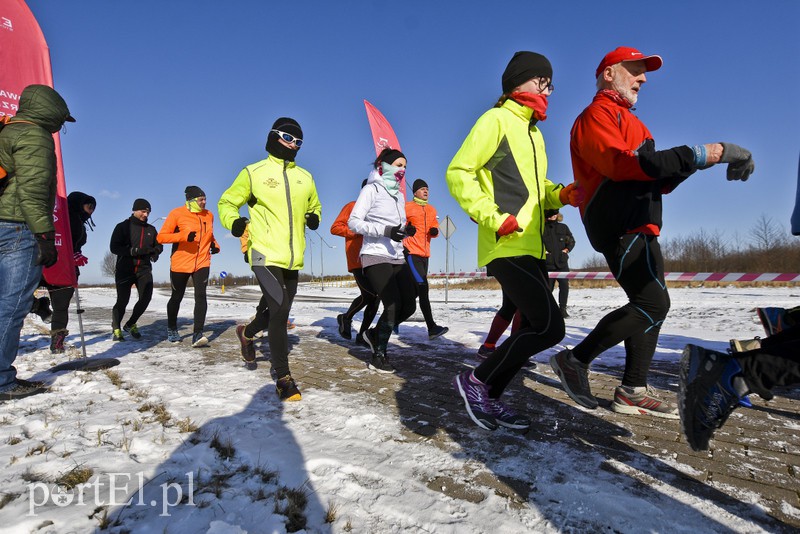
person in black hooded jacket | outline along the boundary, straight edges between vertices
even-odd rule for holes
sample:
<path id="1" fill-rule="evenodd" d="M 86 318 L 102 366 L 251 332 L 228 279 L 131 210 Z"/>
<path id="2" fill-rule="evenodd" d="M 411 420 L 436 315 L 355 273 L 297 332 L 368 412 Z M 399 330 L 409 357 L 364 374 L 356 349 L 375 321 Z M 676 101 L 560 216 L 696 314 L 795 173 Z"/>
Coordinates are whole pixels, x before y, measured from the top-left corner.
<path id="1" fill-rule="evenodd" d="M 546 257 L 546 264 L 548 272 L 569 272 L 568 258 L 575 245 L 575 240 L 568 226 L 562 223 L 563 217 L 557 209 L 545 210 L 544 216 L 546 220 L 543 232 L 543 241 L 547 252 Z M 559 293 L 558 302 L 563 317 L 568 318 L 567 305 L 569 290 L 569 280 L 565 278 L 549 278 L 551 292 L 555 287 L 556 280 L 559 285 Z"/>
<path id="2" fill-rule="evenodd" d="M 111 236 L 110 251 L 117 256 L 115 272 L 115 280 L 117 300 L 112 310 L 112 318 L 113 340 L 124 341 L 123 331 L 138 339 L 141 335 L 136 323 L 149 305 L 153 291 L 152 262 L 156 262 L 164 247 L 157 242 L 157 230 L 147 222 L 152 207 L 147 200 L 139 198 L 134 201 L 130 218 L 117 224 Z M 131 289 L 135 283 L 138 293 L 138 300 L 127 322 L 121 327 L 121 323 L 130 299 Z"/>

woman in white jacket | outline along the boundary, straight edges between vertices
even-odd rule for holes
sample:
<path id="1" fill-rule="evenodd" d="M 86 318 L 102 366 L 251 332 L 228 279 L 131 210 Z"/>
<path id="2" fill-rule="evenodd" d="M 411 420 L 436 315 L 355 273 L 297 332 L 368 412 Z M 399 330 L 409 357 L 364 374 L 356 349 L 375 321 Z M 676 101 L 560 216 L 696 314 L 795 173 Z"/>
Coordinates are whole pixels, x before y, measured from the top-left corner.
<path id="1" fill-rule="evenodd" d="M 361 191 L 348 221 L 348 228 L 364 237 L 360 255 L 364 273 L 378 294 L 384 309 L 376 327 L 368 329 L 364 337 L 374 353 L 369 368 L 383 372 L 394 372 L 394 368 L 386 359 L 386 348 L 393 329 L 415 312 L 415 287 L 413 278 L 405 261 L 402 242 L 405 237 L 413 236 L 417 229 L 406 223 L 405 201 L 399 186 L 405 174 L 406 158 L 399 150 L 386 148 L 379 155 L 367 180 L 367 184 Z"/>

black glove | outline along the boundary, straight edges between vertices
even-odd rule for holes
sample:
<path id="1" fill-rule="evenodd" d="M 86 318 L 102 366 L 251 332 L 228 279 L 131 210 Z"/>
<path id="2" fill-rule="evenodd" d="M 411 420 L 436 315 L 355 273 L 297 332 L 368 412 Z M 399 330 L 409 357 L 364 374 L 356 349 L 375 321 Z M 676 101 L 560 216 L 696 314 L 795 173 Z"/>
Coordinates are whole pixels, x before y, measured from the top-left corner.
<path id="1" fill-rule="evenodd" d="M 153 262 L 157 262 L 159 258 L 160 254 L 153 254 L 150 258 L 151 261 Z"/>
<path id="2" fill-rule="evenodd" d="M 155 254 L 156 250 L 154 247 L 132 247 L 130 251 L 131 256 L 143 256 Z"/>
<path id="3" fill-rule="evenodd" d="M 319 216 L 315 213 L 311 212 L 305 214 L 306 226 L 312 230 L 316 230 L 319 226 L 320 221 Z"/>
<path id="4" fill-rule="evenodd" d="M 220 248 L 217 246 L 215 242 L 212 242 L 210 246 L 210 254 L 216 254 L 220 252 Z"/>
<path id="5" fill-rule="evenodd" d="M 192 242 L 195 240 L 196 236 L 196 232 L 194 231 L 188 233 L 187 240 L 188 242 Z"/>
<path id="6" fill-rule="evenodd" d="M 233 222 L 231 228 L 231 232 L 234 237 L 241 237 L 244 233 L 247 225 L 250 220 L 245 217 L 240 217 Z"/>
<path id="7" fill-rule="evenodd" d="M 395 226 L 386 226 L 384 230 L 384 236 L 389 237 L 393 240 L 398 242 L 402 241 L 406 237 L 407 237 L 406 233 L 402 230 L 400 224 Z"/>
<path id="8" fill-rule="evenodd" d="M 429 229 L 428 233 L 431 237 L 435 237 L 438 236 L 439 232 L 439 229 L 435 227 L 433 227 Z"/>
<path id="9" fill-rule="evenodd" d="M 248 252 L 246 251 L 242 253 L 244 254 L 243 255 L 245 263 L 249 264 Z"/>
<path id="10" fill-rule="evenodd" d="M 404 230 L 407 237 L 413 237 L 416 233 L 416 229 L 412 224 L 408 223 L 407 223 Z"/>
<path id="11" fill-rule="evenodd" d="M 55 232 L 45 232 L 47 233 L 37 234 L 35 236 L 39 251 L 36 263 L 44 266 L 45 267 L 52 267 L 57 261 L 58 253 L 55 244 Z"/>
<path id="12" fill-rule="evenodd" d="M 754 162 L 750 152 L 742 147 L 731 143 L 720 143 L 723 147 L 723 152 L 719 162 L 728 164 L 726 176 L 729 181 L 736 180 L 746 181 L 754 171 Z"/>

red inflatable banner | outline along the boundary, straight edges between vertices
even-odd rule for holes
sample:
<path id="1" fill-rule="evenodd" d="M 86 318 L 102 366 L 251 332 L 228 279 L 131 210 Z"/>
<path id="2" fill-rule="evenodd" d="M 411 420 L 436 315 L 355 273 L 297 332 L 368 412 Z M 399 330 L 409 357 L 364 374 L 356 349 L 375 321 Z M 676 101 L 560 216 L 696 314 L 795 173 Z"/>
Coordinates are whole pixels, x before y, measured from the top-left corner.
<path id="1" fill-rule="evenodd" d="M 38 23 L 29 8 L 23 0 L 0 0 L 0 115 L 15 115 L 18 110 L 20 94 L 25 87 L 32 84 L 41 84 L 53 87 L 53 81 L 48 47 Z M 66 286 L 77 286 L 77 281 L 74 263 L 68 213 L 66 188 L 61 157 L 60 137 L 57 132 L 54 136 L 57 164 L 57 195 L 54 214 L 58 260 L 53 267 L 45 269 L 44 274 L 47 281 L 53 285 Z"/>
<path id="2" fill-rule="evenodd" d="M 388 147 L 397 150 L 401 150 L 399 142 L 391 126 L 388 121 L 384 116 L 376 107 L 366 100 L 364 102 L 377 156 L 384 149 Z M 401 182 L 400 187 L 404 200 L 406 197 L 406 182 L 405 178 Z"/>

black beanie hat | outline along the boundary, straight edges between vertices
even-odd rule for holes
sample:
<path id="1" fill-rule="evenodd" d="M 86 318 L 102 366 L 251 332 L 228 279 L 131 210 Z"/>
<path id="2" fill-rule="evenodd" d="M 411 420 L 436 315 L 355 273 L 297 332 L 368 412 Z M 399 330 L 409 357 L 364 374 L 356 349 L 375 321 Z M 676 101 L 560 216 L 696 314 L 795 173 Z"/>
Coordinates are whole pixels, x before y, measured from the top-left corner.
<path id="1" fill-rule="evenodd" d="M 422 179 L 418 179 L 413 182 L 412 191 L 414 193 L 421 188 L 428 188 L 428 184 Z"/>
<path id="2" fill-rule="evenodd" d="M 297 151 L 287 147 L 278 142 L 278 135 L 272 130 L 278 130 L 292 135 L 300 139 L 303 139 L 303 132 L 298 122 L 292 118 L 282 117 L 276 120 L 268 134 L 265 148 L 268 153 L 283 160 L 294 161 Z"/>
<path id="3" fill-rule="evenodd" d="M 504 94 L 510 93 L 513 89 L 535 77 L 542 77 L 552 79 L 553 72 L 552 67 L 548 59 L 544 56 L 535 52 L 525 51 L 517 51 L 508 64 L 502 76 L 502 89 Z"/>
<path id="4" fill-rule="evenodd" d="M 547 219 L 554 216 L 559 214 L 559 210 L 557 209 L 549 209 L 544 211 L 544 217 Z"/>
<path id="5" fill-rule="evenodd" d="M 405 155 L 399 150 L 389 148 L 385 148 L 379 155 L 376 164 L 376 169 L 379 163 L 386 163 L 390 165 L 394 163 L 398 158 L 405 158 Z"/>
<path id="6" fill-rule="evenodd" d="M 186 199 L 187 201 L 191 200 L 195 198 L 206 196 L 204 192 L 200 187 L 196 186 L 187 186 L 185 190 Z"/>
<path id="7" fill-rule="evenodd" d="M 151 210 L 151 206 L 149 202 L 145 199 L 141 198 L 137 198 L 134 202 L 132 207 L 132 211 L 145 210 Z"/>

